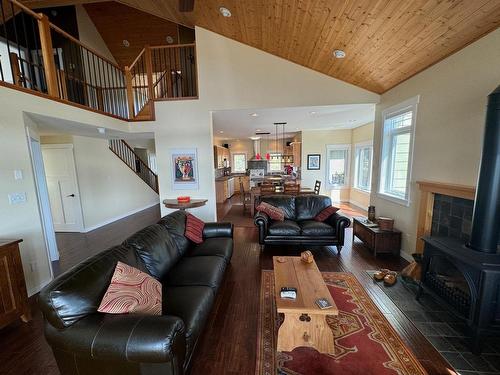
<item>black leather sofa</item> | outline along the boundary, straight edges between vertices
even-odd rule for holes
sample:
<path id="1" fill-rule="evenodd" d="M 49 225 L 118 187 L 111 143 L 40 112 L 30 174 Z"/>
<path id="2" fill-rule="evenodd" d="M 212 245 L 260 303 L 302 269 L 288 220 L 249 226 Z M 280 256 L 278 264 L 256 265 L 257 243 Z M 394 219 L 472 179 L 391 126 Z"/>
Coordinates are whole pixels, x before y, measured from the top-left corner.
<path id="1" fill-rule="evenodd" d="M 255 213 L 254 221 L 259 230 L 259 242 L 262 248 L 266 245 L 293 245 L 316 246 L 326 246 L 335 245 L 339 254 L 344 243 L 344 236 L 345 228 L 349 227 L 350 223 L 350 219 L 337 213 L 333 214 L 324 222 L 315 221 L 314 217 L 327 207 L 332 205 L 331 200 L 328 196 L 316 195 L 311 194 L 294 196 L 288 195 L 277 195 L 261 196 L 260 202 L 266 202 L 276 207 L 283 209 L 285 216 L 285 221 L 277 221 L 270 219 L 268 215 L 262 212 Z"/>
<path id="2" fill-rule="evenodd" d="M 231 259 L 233 248 L 233 226 L 228 223 L 206 223 L 204 230 L 204 242 L 196 246 L 184 236 L 186 214 L 182 211 L 176 211 L 162 218 L 157 224 L 149 226 L 134 234 L 121 244 L 88 259 L 57 278 L 41 291 L 38 301 L 45 319 L 45 336 L 52 348 L 61 374 L 93 375 L 97 374 L 116 375 L 142 374 L 183 375 L 190 365 L 191 357 L 201 334 L 227 267 Z M 118 260 L 150 274 L 162 282 L 163 316 L 152 316 L 137 314 L 118 315 L 98 313 L 97 309 L 111 279 Z"/>

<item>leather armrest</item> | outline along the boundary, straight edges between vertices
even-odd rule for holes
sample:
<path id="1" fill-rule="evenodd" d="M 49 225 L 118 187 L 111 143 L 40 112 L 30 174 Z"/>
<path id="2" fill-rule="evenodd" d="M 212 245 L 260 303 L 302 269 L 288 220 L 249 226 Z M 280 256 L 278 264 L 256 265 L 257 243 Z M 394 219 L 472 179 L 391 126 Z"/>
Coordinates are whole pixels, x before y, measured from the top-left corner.
<path id="1" fill-rule="evenodd" d="M 335 228 L 336 232 L 335 232 L 338 239 L 338 243 L 343 246 L 344 242 L 345 228 L 349 227 L 351 222 L 351 220 L 345 216 L 341 215 L 337 212 L 338 213 L 332 214 L 328 220 L 329 224 Z"/>
<path id="2" fill-rule="evenodd" d="M 62 329 L 58 329 L 46 322 L 45 327 L 45 333 L 47 340 L 54 348 L 94 359 L 105 360 L 116 360 L 134 362 L 159 363 L 174 362 L 182 366 L 185 356 L 185 329 L 183 321 L 178 317 L 166 315 L 162 316 L 131 314 L 104 314 L 96 313 L 83 318 L 69 327 Z"/>
<path id="3" fill-rule="evenodd" d="M 267 234 L 270 220 L 269 216 L 266 213 L 258 211 L 254 218 L 254 222 L 257 227 L 258 225 L 259 231 L 259 242 L 260 244 L 264 244 L 264 240 Z"/>
<path id="4" fill-rule="evenodd" d="M 232 223 L 222 223 L 212 222 L 210 223 L 205 223 L 203 231 L 203 238 L 226 237 L 233 238 L 233 227 Z"/>

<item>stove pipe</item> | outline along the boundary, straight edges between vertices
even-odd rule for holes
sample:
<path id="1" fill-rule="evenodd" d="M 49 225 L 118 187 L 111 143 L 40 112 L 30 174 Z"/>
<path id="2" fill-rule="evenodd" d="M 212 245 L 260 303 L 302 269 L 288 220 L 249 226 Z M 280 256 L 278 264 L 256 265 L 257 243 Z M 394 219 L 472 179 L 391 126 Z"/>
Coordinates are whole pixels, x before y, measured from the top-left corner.
<path id="1" fill-rule="evenodd" d="M 482 155 L 474 205 L 471 238 L 468 246 L 474 250 L 489 253 L 497 253 L 500 230 L 500 85 L 497 89 L 488 96 L 488 101 Z"/>

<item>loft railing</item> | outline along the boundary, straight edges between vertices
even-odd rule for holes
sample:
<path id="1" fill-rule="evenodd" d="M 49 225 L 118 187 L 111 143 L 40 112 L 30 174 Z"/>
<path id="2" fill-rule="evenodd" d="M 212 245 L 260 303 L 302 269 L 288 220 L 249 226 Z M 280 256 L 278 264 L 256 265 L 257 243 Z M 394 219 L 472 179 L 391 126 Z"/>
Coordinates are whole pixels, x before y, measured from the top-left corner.
<path id="1" fill-rule="evenodd" d="M 119 139 L 111 139 L 109 142 L 109 146 L 110 150 L 114 153 L 135 173 L 149 186 L 157 193 L 159 192 L 158 179 L 157 174 L 153 172 L 147 164 L 136 154 L 134 150 L 126 141 Z"/>
<path id="2" fill-rule="evenodd" d="M 0 0 L 0 84 L 29 91 L 36 91 L 51 98 L 127 120 L 146 120 L 154 118 L 154 108 L 152 104 L 155 100 L 197 99 L 196 54 L 194 44 L 145 47 L 130 67 L 122 68 L 112 61 L 101 55 L 49 21 L 46 15 L 34 12 L 16 0 Z"/>

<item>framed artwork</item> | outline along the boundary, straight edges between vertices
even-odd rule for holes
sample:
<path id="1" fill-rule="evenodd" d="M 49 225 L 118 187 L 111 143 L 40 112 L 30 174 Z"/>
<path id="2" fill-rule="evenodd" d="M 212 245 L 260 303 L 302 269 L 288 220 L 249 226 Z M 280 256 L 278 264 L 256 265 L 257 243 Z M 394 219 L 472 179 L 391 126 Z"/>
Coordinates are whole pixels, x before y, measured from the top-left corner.
<path id="1" fill-rule="evenodd" d="M 308 154 L 307 157 L 307 169 L 310 170 L 320 170 L 320 165 L 321 155 L 319 154 Z"/>
<path id="2" fill-rule="evenodd" d="M 197 152 L 196 148 L 190 149 L 172 149 L 171 152 L 172 172 L 173 190 L 198 190 L 199 186 L 198 175 L 198 167 Z"/>

